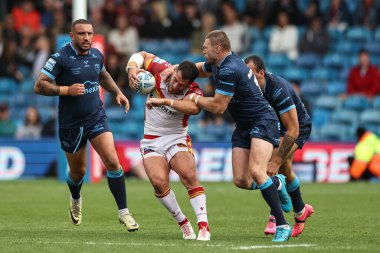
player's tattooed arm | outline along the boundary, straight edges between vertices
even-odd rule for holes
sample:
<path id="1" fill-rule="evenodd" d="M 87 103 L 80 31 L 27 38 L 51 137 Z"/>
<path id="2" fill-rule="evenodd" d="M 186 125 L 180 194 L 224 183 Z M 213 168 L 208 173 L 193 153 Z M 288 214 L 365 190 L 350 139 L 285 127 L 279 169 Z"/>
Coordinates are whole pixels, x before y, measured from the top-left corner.
<path id="1" fill-rule="evenodd" d="M 55 83 L 53 79 L 42 73 L 41 73 L 37 79 L 35 83 L 34 90 L 36 94 L 47 96 L 79 96 L 85 94 L 85 89 L 84 84 L 78 83 L 73 84 L 69 86 L 57 85 Z"/>
<path id="2" fill-rule="evenodd" d="M 277 154 L 281 159 L 283 161 L 285 160 L 292 148 L 296 140 L 297 139 L 287 134 L 284 137 L 280 147 L 279 148 L 278 154 Z"/>
<path id="3" fill-rule="evenodd" d="M 53 80 L 46 75 L 42 73 L 38 76 L 38 77 L 35 83 L 34 90 L 36 94 L 48 96 L 58 96 L 60 91 L 59 86 L 56 85 Z"/>
<path id="4" fill-rule="evenodd" d="M 104 70 L 100 72 L 99 81 L 100 81 L 100 85 L 106 90 L 115 96 L 122 92 L 121 91 L 109 73 L 105 70 Z"/>

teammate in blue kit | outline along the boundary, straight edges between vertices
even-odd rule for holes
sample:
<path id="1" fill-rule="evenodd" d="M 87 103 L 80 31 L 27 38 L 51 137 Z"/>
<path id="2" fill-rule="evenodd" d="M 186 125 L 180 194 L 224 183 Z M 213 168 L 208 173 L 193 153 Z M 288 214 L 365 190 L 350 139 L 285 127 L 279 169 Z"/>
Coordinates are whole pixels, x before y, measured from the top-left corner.
<path id="1" fill-rule="evenodd" d="M 297 236 L 302 233 L 306 219 L 311 216 L 314 211 L 312 206 L 304 203 L 300 191 L 300 183 L 297 177 L 292 170 L 292 164 L 294 152 L 298 149 L 302 149 L 304 144 L 310 136 L 312 125 L 311 120 L 302 102 L 289 82 L 279 76 L 274 75 L 265 71 L 265 66 L 263 60 L 257 56 L 250 56 L 245 59 L 245 62 L 252 71 L 258 81 L 260 87 L 264 96 L 276 112 L 281 124 L 281 138 L 279 148 L 275 149 L 268 165 L 267 171 L 268 175 L 273 175 L 280 173 L 286 176 L 286 188 L 291 198 L 294 212 L 295 222 L 292 232 L 292 236 Z M 271 214 L 266 228 L 264 231 L 265 234 L 275 234 L 276 220 Z"/>
<path id="2" fill-rule="evenodd" d="M 234 182 L 239 188 L 251 189 L 256 185 L 261 190 L 261 194 L 272 210 L 276 219 L 276 231 L 273 242 L 283 242 L 288 240 L 291 234 L 291 228 L 284 218 L 276 186 L 281 188 L 281 181 L 276 177 L 268 177 L 266 170 L 274 147 L 279 145 L 279 123 L 275 113 L 263 96 L 253 73 L 239 56 L 232 52 L 229 39 L 223 31 L 217 30 L 209 33 L 206 37 L 203 46 L 203 53 L 207 62 L 196 63 L 201 77 L 207 77 L 213 74 L 216 81 L 215 97 L 202 97 L 194 94 L 189 98 L 201 108 L 216 114 L 221 114 L 228 108 L 236 124 L 236 128 L 232 137 L 232 162 Z"/>
<path id="3" fill-rule="evenodd" d="M 82 199 L 80 192 L 86 170 L 86 148 L 88 139 L 107 167 L 107 176 L 109 187 L 116 201 L 119 211 L 119 221 L 126 226 L 128 231 L 138 230 L 139 226 L 129 212 L 127 205 L 124 172 L 119 162 L 115 149 L 113 136 L 109 128 L 105 112 L 99 94 L 99 84 L 116 97 L 116 102 L 120 105 L 124 104 L 126 113 L 129 109 L 129 101 L 122 93 L 103 65 L 103 56 L 100 51 L 92 47 L 93 27 L 87 20 L 79 19 L 72 23 L 70 35 L 71 41 L 49 58 L 36 81 L 34 89 L 37 94 L 48 96 L 59 96 L 59 135 L 61 146 L 65 153 L 69 166 L 69 172 L 67 176 L 67 181 L 71 194 L 69 209 L 70 218 L 74 225 L 80 225 L 82 220 Z"/>

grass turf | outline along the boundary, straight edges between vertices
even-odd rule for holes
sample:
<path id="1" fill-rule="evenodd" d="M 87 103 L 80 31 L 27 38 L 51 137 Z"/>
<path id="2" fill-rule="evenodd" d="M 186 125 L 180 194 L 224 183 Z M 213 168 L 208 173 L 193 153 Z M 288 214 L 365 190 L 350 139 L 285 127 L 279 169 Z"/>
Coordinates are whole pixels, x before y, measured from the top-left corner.
<path id="1" fill-rule="evenodd" d="M 83 223 L 78 227 L 71 225 L 68 214 L 69 191 L 66 185 L 53 180 L 33 180 L 29 181 L 20 181 L 0 182 L 0 252 L 140 252 L 282 252 L 380 252 L 379 227 L 380 185 L 360 183 L 350 184 L 301 184 L 304 201 L 313 205 L 316 212 L 307 222 L 304 234 L 283 244 L 271 243 L 272 236 L 264 236 L 263 230 L 267 222 L 268 209 L 259 191 L 246 191 L 238 189 L 231 183 L 203 183 L 207 196 L 208 211 L 212 237 L 211 242 L 186 241 L 182 240 L 179 228 L 163 206 L 154 197 L 152 188 L 148 182 L 127 180 L 128 205 L 135 218 L 140 225 L 140 230 L 134 233 L 127 232 L 125 228 L 118 224 L 116 205 L 105 181 L 96 185 L 85 184 L 82 189 L 83 201 Z M 178 183 L 173 183 L 172 187 L 183 210 L 196 230 L 196 221 L 184 187 Z M 293 223 L 292 213 L 286 215 L 288 222 Z"/>

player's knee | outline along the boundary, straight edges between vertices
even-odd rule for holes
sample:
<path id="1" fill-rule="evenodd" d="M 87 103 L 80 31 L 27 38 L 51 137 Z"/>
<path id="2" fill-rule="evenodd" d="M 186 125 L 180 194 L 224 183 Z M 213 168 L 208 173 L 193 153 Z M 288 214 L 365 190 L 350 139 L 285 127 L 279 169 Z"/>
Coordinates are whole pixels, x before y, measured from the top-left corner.
<path id="1" fill-rule="evenodd" d="M 185 174 L 180 176 L 182 182 L 187 188 L 191 188 L 198 184 L 198 179 L 197 181 L 196 174 L 194 173 L 187 173 Z"/>
<path id="2" fill-rule="evenodd" d="M 121 166 L 120 165 L 118 160 L 117 157 L 110 157 L 108 158 L 103 161 L 105 166 L 106 166 L 107 170 L 114 171 L 115 171 L 119 170 Z"/>
<path id="3" fill-rule="evenodd" d="M 70 171 L 70 176 L 72 179 L 73 180 L 77 182 L 78 181 L 82 180 L 84 178 L 86 171 L 85 167 L 84 169 L 78 169 L 74 171 Z"/>
<path id="4" fill-rule="evenodd" d="M 152 184 L 156 190 L 157 193 L 161 193 L 159 192 L 164 191 L 168 188 L 168 181 L 166 177 L 155 176 L 151 178 L 150 179 L 150 180 Z"/>
<path id="5" fill-rule="evenodd" d="M 250 189 L 252 185 L 252 180 L 248 180 L 245 178 L 236 178 L 235 176 L 234 180 L 233 180 L 236 187 L 244 189 Z"/>

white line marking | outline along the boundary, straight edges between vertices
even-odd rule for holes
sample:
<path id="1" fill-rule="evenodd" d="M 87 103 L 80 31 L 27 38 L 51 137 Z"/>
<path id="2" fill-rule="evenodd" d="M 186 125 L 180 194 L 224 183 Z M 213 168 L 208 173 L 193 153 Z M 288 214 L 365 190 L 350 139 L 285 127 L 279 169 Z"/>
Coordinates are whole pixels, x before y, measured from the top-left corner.
<path id="1" fill-rule="evenodd" d="M 81 244 L 88 245 L 96 245 L 119 246 L 141 246 L 164 247 L 177 247 L 182 245 L 183 241 L 177 244 L 173 243 L 153 243 L 131 242 L 104 242 L 84 241 L 80 242 L 72 241 L 48 241 L 34 240 L 30 241 L 26 240 L 16 242 L 19 243 L 46 244 L 65 244 L 69 245 L 73 244 L 77 245 Z M 309 247 L 319 247 L 314 244 L 292 244 L 270 245 L 250 245 L 246 246 L 228 245 L 207 243 L 207 245 L 201 242 L 197 244 L 189 244 L 188 247 L 222 247 L 226 248 L 227 247 L 233 250 L 242 250 L 265 249 L 288 248 Z"/>
<path id="2" fill-rule="evenodd" d="M 311 244 L 284 244 L 280 245 L 258 245 L 246 246 L 232 247 L 233 250 L 244 250 L 261 249 L 265 249 L 282 248 L 289 248 L 306 247 L 314 247 L 317 245 Z"/>

